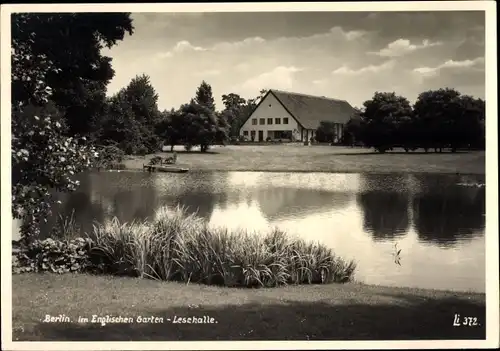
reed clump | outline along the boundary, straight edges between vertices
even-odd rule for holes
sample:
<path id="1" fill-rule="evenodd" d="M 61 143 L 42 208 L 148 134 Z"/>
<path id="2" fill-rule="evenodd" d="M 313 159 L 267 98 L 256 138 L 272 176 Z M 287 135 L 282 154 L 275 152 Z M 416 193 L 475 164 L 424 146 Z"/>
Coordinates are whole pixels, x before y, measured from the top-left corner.
<path id="1" fill-rule="evenodd" d="M 112 274 L 123 274 L 168 281 L 178 281 L 238 287 L 272 287 L 291 284 L 342 283 L 352 280 L 356 266 L 355 262 L 345 260 L 335 255 L 331 249 L 319 243 L 309 243 L 302 239 L 289 236 L 285 232 L 275 229 L 265 234 L 257 234 L 244 231 L 231 231 L 225 228 L 214 228 L 195 215 L 190 215 L 181 207 L 171 210 L 164 206 L 158 210 L 152 220 L 145 222 L 121 223 L 115 219 L 94 226 L 94 244 L 91 251 L 92 261 L 98 263 L 102 270 Z"/>

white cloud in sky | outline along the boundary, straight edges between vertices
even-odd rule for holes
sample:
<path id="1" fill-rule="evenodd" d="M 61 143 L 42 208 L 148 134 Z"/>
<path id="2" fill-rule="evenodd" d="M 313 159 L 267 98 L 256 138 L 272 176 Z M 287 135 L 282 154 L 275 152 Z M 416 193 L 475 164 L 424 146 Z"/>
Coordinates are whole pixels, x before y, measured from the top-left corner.
<path id="1" fill-rule="evenodd" d="M 250 93 L 248 94 L 254 95 L 262 89 L 268 89 L 272 88 L 277 89 L 293 89 L 294 77 L 295 73 L 302 71 L 304 69 L 293 66 L 278 66 L 272 70 L 261 74 L 249 79 L 242 84 L 243 91 Z"/>
<path id="2" fill-rule="evenodd" d="M 325 79 L 315 79 L 317 80 L 313 80 L 313 84 L 318 86 L 325 85 L 328 81 Z"/>
<path id="3" fill-rule="evenodd" d="M 205 47 L 193 45 L 189 41 L 185 40 L 180 41 L 176 43 L 172 50 L 166 53 L 160 54 L 160 57 L 166 58 L 168 57 L 172 57 L 174 53 L 197 52 L 212 51 L 224 51 L 237 49 L 254 44 L 260 44 L 265 42 L 264 38 L 258 37 L 253 37 L 249 38 L 246 38 L 240 41 L 230 42 L 223 42 L 217 43 L 210 47 Z"/>
<path id="4" fill-rule="evenodd" d="M 169 58 L 173 56 L 174 55 L 170 52 L 161 52 L 157 54 L 157 57 L 161 59 L 165 58 Z"/>
<path id="5" fill-rule="evenodd" d="M 174 54 L 175 53 L 181 53 L 197 51 L 207 51 L 207 49 L 200 46 L 196 46 L 191 44 L 189 41 L 185 40 L 180 40 L 182 41 L 177 42 L 171 50 L 166 52 L 159 52 L 156 56 L 156 57 L 161 58 L 171 58 Z"/>
<path id="6" fill-rule="evenodd" d="M 254 44 L 259 44 L 264 43 L 267 41 L 259 36 L 255 37 L 246 38 L 240 41 L 230 42 L 223 42 L 217 43 L 210 48 L 211 51 L 226 50 L 237 49 L 242 47 L 247 46 Z"/>
<path id="7" fill-rule="evenodd" d="M 435 67 L 418 67 L 413 70 L 416 73 L 420 74 L 424 76 L 432 76 L 436 74 L 443 69 L 453 69 L 476 68 L 480 68 L 484 67 L 484 57 L 479 57 L 472 60 L 469 59 L 460 61 L 448 60 L 441 64 Z"/>
<path id="8" fill-rule="evenodd" d="M 180 41 L 174 46 L 173 51 L 176 52 L 196 51 L 205 51 L 206 49 L 202 47 L 192 45 L 189 41 L 183 40 L 184 41 Z"/>
<path id="9" fill-rule="evenodd" d="M 347 40 L 355 40 L 362 37 L 368 33 L 365 31 L 350 31 L 345 33 L 345 36 Z"/>
<path id="10" fill-rule="evenodd" d="M 328 32 L 315 34 L 309 36 L 299 37 L 281 37 L 269 41 L 259 36 L 249 37 L 242 40 L 230 42 L 220 42 L 208 47 L 197 46 L 192 44 L 186 40 L 179 41 L 172 49 L 166 53 L 160 54 L 163 58 L 171 57 L 175 53 L 180 53 L 196 51 L 202 52 L 205 51 L 215 52 L 235 50 L 261 44 L 287 44 L 299 41 L 318 40 L 329 39 L 349 41 L 353 41 L 365 37 L 368 33 L 367 31 L 357 30 L 349 31 L 345 31 L 340 27 L 333 27 Z"/>
<path id="11" fill-rule="evenodd" d="M 360 75 L 372 73 L 378 73 L 384 70 L 388 70 L 394 67 L 394 61 L 390 60 L 383 63 L 379 65 L 372 65 L 366 66 L 356 70 L 352 69 L 347 66 L 342 66 L 333 71 L 332 74 L 337 75 Z"/>
<path id="12" fill-rule="evenodd" d="M 345 31 L 342 27 L 338 26 L 336 26 L 331 28 L 328 32 L 324 33 L 315 34 L 311 36 L 305 37 L 303 37 L 300 39 L 317 38 L 332 37 L 344 39 L 350 41 L 358 39 L 367 35 L 369 32 L 361 30 Z"/>
<path id="13" fill-rule="evenodd" d="M 399 39 L 390 43 L 384 48 L 379 51 L 375 52 L 370 52 L 370 54 L 376 55 L 384 57 L 397 57 L 409 54 L 417 50 L 442 45 L 442 42 L 431 42 L 428 40 L 423 40 L 421 44 L 413 44 L 407 39 Z"/>

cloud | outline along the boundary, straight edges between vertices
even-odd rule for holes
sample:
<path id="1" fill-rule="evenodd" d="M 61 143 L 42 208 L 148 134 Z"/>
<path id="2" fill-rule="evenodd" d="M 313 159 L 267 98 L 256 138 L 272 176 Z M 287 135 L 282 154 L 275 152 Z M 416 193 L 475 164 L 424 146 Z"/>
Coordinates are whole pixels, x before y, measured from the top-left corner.
<path id="1" fill-rule="evenodd" d="M 205 47 L 192 45 L 189 41 L 184 40 L 180 41 L 173 47 L 171 51 L 159 55 L 164 58 L 172 57 L 174 53 L 196 52 L 215 51 L 219 51 L 235 49 L 242 48 L 242 47 L 257 43 L 264 43 L 265 39 L 258 37 L 250 37 L 252 38 L 247 38 L 240 41 L 230 42 L 223 42 L 217 43 L 210 47 Z"/>
<path id="2" fill-rule="evenodd" d="M 321 86 L 319 85 L 325 85 L 328 81 L 325 79 L 316 79 L 318 80 L 313 80 L 312 84 L 313 83 L 315 85 Z"/>
<path id="3" fill-rule="evenodd" d="M 168 58 L 172 57 L 175 53 L 180 53 L 196 51 L 204 51 L 208 50 L 204 48 L 199 46 L 192 45 L 189 41 L 185 40 L 180 40 L 182 41 L 177 42 L 171 50 L 167 52 L 162 52 L 155 55 L 159 58 Z"/>
<path id="4" fill-rule="evenodd" d="M 347 75 L 351 76 L 356 75 L 360 75 L 372 73 L 376 73 L 393 68 L 394 66 L 394 61 L 390 60 L 378 65 L 372 65 L 366 66 L 356 70 L 354 70 L 346 66 L 342 66 L 333 71 L 332 74 L 337 75 Z"/>
<path id="5" fill-rule="evenodd" d="M 461 61 L 448 60 L 442 64 L 435 67 L 420 67 L 413 69 L 413 72 L 417 73 L 424 76 L 431 76 L 436 75 L 440 71 L 444 69 L 466 69 L 475 68 L 484 69 L 484 57 L 479 57 L 472 60 L 469 59 Z"/>
<path id="6" fill-rule="evenodd" d="M 342 27 L 338 26 L 336 26 L 331 28 L 328 32 L 313 35 L 310 37 L 318 37 L 333 36 L 342 38 L 346 40 L 351 41 L 358 39 L 364 36 L 369 33 L 366 31 L 361 30 L 345 31 Z M 309 37 L 304 37 L 307 38 Z"/>
<path id="7" fill-rule="evenodd" d="M 249 79 L 242 84 L 242 88 L 247 92 L 254 93 L 259 91 L 264 88 L 287 89 L 292 89 L 294 81 L 294 74 L 303 70 L 294 66 L 280 66 L 275 68 L 271 71 L 263 73 L 253 78 Z"/>
<path id="8" fill-rule="evenodd" d="M 168 52 L 162 55 L 162 57 L 171 57 L 175 53 L 179 53 L 196 51 L 201 52 L 208 51 L 212 52 L 229 51 L 265 44 L 285 44 L 288 46 L 295 48 L 297 43 L 312 40 L 322 40 L 327 39 L 340 40 L 349 42 L 353 42 L 364 37 L 370 32 L 362 30 L 343 31 L 342 27 L 337 26 L 331 28 L 329 31 L 302 37 L 281 37 L 271 40 L 267 40 L 259 36 L 244 38 L 246 39 L 230 42 L 225 41 L 216 43 L 210 46 L 205 47 L 192 45 L 189 41 L 186 40 L 180 41 Z"/>
<path id="9" fill-rule="evenodd" d="M 403 56 L 418 50 L 430 47 L 439 46 L 443 44 L 440 42 L 431 42 L 427 39 L 422 41 L 422 44 L 411 44 L 410 40 L 406 39 L 399 39 L 390 43 L 384 48 L 377 52 L 370 52 L 370 54 L 376 55 L 384 57 L 396 57 Z"/>
<path id="10" fill-rule="evenodd" d="M 344 35 L 347 40 L 355 40 L 362 37 L 366 35 L 368 33 L 365 31 L 348 31 L 350 32 L 346 32 Z"/>
<path id="11" fill-rule="evenodd" d="M 170 52 L 162 52 L 157 54 L 157 57 L 161 59 L 164 58 L 169 58 L 173 56 L 174 55 Z"/>
<path id="12" fill-rule="evenodd" d="M 217 43 L 210 48 L 210 50 L 214 51 L 223 50 L 229 50 L 242 47 L 247 46 L 254 44 L 259 44 L 264 43 L 267 41 L 261 37 L 257 36 L 258 37 L 254 37 L 246 38 L 240 41 L 228 42 L 223 42 Z"/>
<path id="13" fill-rule="evenodd" d="M 192 45 L 189 41 L 183 40 L 184 41 L 180 41 L 174 46 L 173 51 L 176 52 L 196 51 L 205 51 L 206 49 L 202 47 Z"/>
<path id="14" fill-rule="evenodd" d="M 313 42 L 315 41 L 324 45 L 326 44 L 325 40 L 332 40 L 336 42 L 355 42 L 359 39 L 366 37 L 371 32 L 363 30 L 359 30 L 345 31 L 341 26 L 336 26 L 331 28 L 327 31 L 306 36 L 296 37 L 281 37 L 269 42 L 274 43 L 285 43 L 296 44 L 306 42 Z"/>

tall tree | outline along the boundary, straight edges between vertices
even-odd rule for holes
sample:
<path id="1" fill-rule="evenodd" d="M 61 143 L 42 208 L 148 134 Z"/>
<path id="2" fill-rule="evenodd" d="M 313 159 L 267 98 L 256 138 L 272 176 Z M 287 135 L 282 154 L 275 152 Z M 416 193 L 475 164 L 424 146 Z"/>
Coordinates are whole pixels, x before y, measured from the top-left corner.
<path id="1" fill-rule="evenodd" d="M 461 95 L 457 90 L 449 88 L 433 90 L 426 91 L 420 94 L 414 106 L 414 110 L 417 121 L 419 139 L 423 145 L 427 148 L 431 147 L 441 151 L 445 147 L 451 147 L 454 152 L 458 147 L 462 147 L 472 143 L 477 143 L 483 133 L 481 125 L 484 120 L 484 101 L 468 96 Z"/>
<path id="2" fill-rule="evenodd" d="M 361 113 L 361 128 L 360 137 L 366 146 L 373 147 L 380 152 L 384 152 L 393 145 L 401 142 L 400 129 L 401 123 L 406 123 L 407 119 L 412 117 L 412 109 L 409 101 L 404 97 L 396 95 L 394 92 L 376 92 L 372 99 L 365 101 L 363 105 L 364 109 Z"/>
<path id="3" fill-rule="evenodd" d="M 151 83 L 149 75 L 142 74 L 144 75 L 138 75 L 134 77 L 124 91 L 125 96 L 133 111 L 138 122 L 148 125 L 153 125 L 158 122 L 160 115 L 157 103 L 159 97 Z"/>
<path id="4" fill-rule="evenodd" d="M 49 190 L 73 191 L 79 183 L 72 176 L 90 167 L 96 155 L 93 149 L 82 139 L 73 137 L 74 134 L 85 134 L 92 122 L 92 115 L 102 107 L 104 88 L 113 75 L 109 59 L 100 55 L 103 45 L 111 47 L 124 37 L 126 30 L 132 35 L 133 27 L 129 14 L 98 13 L 52 14 L 20 13 L 12 16 L 11 90 L 12 94 L 12 215 L 23 221 L 21 232 L 22 239 L 39 234 L 39 223 L 49 214 L 52 201 Z M 77 107 L 83 107 L 85 114 L 80 111 Z"/>
<path id="5" fill-rule="evenodd" d="M 99 137 L 100 142 L 104 145 L 114 144 L 126 153 L 131 154 L 135 154 L 142 145 L 140 125 L 136 120 L 136 116 L 126 94 L 125 87 L 119 91 L 119 92 L 108 99 L 108 105 L 105 118 L 102 122 Z"/>
<path id="6" fill-rule="evenodd" d="M 155 129 L 160 117 L 160 112 L 157 105 L 158 95 L 155 90 L 150 81 L 150 77 L 144 74 L 134 77 L 124 91 L 124 95 L 134 114 L 135 122 L 139 131 L 139 138 L 142 140 L 138 147 L 148 152 L 155 152 L 159 147 L 159 140 L 157 137 Z"/>
<path id="7" fill-rule="evenodd" d="M 217 142 L 217 140 L 221 132 L 219 122 L 214 112 L 206 106 L 199 104 L 194 100 L 193 100 L 188 104 L 181 106 L 180 113 L 186 124 L 184 131 L 185 133 L 185 141 L 186 145 L 199 145 L 201 152 L 207 152 L 210 146 Z"/>
<path id="8" fill-rule="evenodd" d="M 462 95 L 460 100 L 462 108 L 462 113 L 459 120 L 459 129 L 463 135 L 457 135 L 457 139 L 461 140 L 458 146 L 463 146 L 467 145 L 471 147 L 480 148 L 484 149 L 485 145 L 485 112 L 486 104 L 484 100 L 466 95 Z"/>
<path id="9" fill-rule="evenodd" d="M 210 110 L 211 111 L 215 113 L 216 108 L 211 86 L 203 80 L 202 82 L 198 88 L 196 93 L 195 102 L 200 105 L 204 106 Z"/>
<path id="10" fill-rule="evenodd" d="M 97 128 L 100 114 L 104 106 L 106 86 L 115 74 L 111 66 L 111 58 L 102 55 L 100 50 L 104 47 L 110 48 L 124 38 L 126 32 L 133 34 L 132 20 L 129 13 L 79 13 L 59 14 L 21 13 L 12 15 L 12 65 L 13 69 L 12 90 L 13 101 L 28 102 L 39 89 L 39 81 L 51 88 L 51 99 L 63 114 L 68 126 L 67 133 L 71 135 L 78 134 L 88 134 Z M 36 79 L 27 82 L 27 77 Z"/>
<path id="11" fill-rule="evenodd" d="M 162 112 L 161 119 L 158 123 L 156 129 L 158 134 L 164 143 L 171 146 L 171 153 L 176 145 L 184 143 L 187 125 L 187 121 L 181 113 L 180 111 L 171 110 Z"/>
<path id="12" fill-rule="evenodd" d="M 230 126 L 230 135 L 235 136 L 239 135 L 239 131 L 241 127 L 244 122 L 254 110 L 262 98 L 267 94 L 267 90 L 262 89 L 257 97 L 246 100 L 242 98 L 235 94 L 223 95 L 227 97 L 227 102 L 228 106 L 233 106 L 234 109 L 230 110 L 224 110 L 223 113 L 227 121 L 232 118 L 232 123 L 228 123 Z M 239 107 L 237 107 L 237 103 L 241 103 Z"/>
<path id="13" fill-rule="evenodd" d="M 234 93 L 226 94 L 222 95 L 222 100 L 225 107 L 221 114 L 221 116 L 229 127 L 229 136 L 236 136 L 239 134 L 239 130 L 246 114 L 247 109 L 247 101 L 239 95 Z"/>
<path id="14" fill-rule="evenodd" d="M 101 140 L 106 144 L 108 139 L 118 143 L 121 149 L 130 154 L 153 152 L 157 151 L 160 145 L 160 141 L 157 134 L 157 125 L 160 119 L 160 114 L 157 104 L 158 96 L 147 75 L 139 75 L 132 79 L 128 86 L 122 89 L 109 100 L 109 105 L 108 114 L 105 121 L 102 125 Z"/>

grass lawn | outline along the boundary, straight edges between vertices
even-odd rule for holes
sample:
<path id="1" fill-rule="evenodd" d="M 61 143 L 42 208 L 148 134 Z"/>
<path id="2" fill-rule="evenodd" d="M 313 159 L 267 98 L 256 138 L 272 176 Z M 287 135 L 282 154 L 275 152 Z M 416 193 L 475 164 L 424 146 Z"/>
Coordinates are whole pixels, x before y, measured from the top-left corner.
<path id="1" fill-rule="evenodd" d="M 247 340 L 282 340 L 417 339 L 485 339 L 485 295 L 414 289 L 370 286 L 357 283 L 324 285 L 298 286 L 270 289 L 235 289 L 196 285 L 186 285 L 138 279 L 87 275 L 22 274 L 12 276 L 13 341 L 104 341 Z M 135 318 L 152 316 L 163 318 L 163 323 L 106 324 L 76 323 L 79 315 L 91 319 L 93 314 L 101 316 L 109 315 Z M 172 321 L 177 317 L 198 317 L 207 316 L 216 320 L 216 324 L 181 324 L 169 322 L 167 318 Z M 453 327 L 454 313 L 478 318 L 479 327 Z M 71 323 L 42 323 L 47 314 L 54 316 L 65 314 L 71 318 Z"/>
<path id="2" fill-rule="evenodd" d="M 485 174 L 485 151 L 477 151 L 454 153 L 449 152 L 437 153 L 432 152 L 425 154 L 424 151 L 408 153 L 398 149 L 384 154 L 375 153 L 373 149 L 325 146 L 306 146 L 295 144 L 282 144 L 280 145 L 242 145 L 214 146 L 208 153 L 192 152 L 185 152 L 182 146 L 177 146 L 174 150 L 178 152 L 178 166 L 186 167 L 193 170 L 236 171 L 306 171 L 329 172 L 389 172 L 444 173 Z M 131 157 L 124 162 L 127 169 L 142 169 L 142 165 L 154 156 L 160 155 L 165 158 L 169 153 L 161 152 L 154 155 Z"/>

